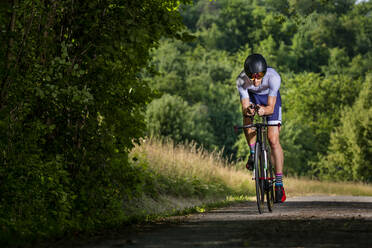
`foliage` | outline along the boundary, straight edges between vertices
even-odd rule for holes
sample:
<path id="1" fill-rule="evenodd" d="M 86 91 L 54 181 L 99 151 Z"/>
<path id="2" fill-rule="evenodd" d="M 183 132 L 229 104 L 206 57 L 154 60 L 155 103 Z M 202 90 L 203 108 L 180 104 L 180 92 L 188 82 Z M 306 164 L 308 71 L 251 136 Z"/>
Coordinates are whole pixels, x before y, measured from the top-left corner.
<path id="1" fill-rule="evenodd" d="M 285 90 L 283 98 L 284 106 L 284 122 L 282 138 L 284 146 L 288 155 L 286 161 L 286 166 L 289 171 L 296 172 L 301 175 L 306 175 L 310 168 L 309 161 L 313 161 L 317 159 L 317 153 L 326 154 L 329 143 L 330 134 L 339 124 L 343 106 L 351 106 L 356 98 L 356 94 L 350 94 L 350 92 L 359 92 L 361 81 L 352 79 L 345 76 L 330 76 L 325 78 L 318 74 L 310 73 L 304 73 L 296 76 L 288 80 L 283 87 Z"/>
<path id="2" fill-rule="evenodd" d="M 168 40 L 162 40 L 159 48 L 154 53 L 153 65 L 161 74 L 147 79 L 152 81 L 152 87 L 161 92 L 178 97 L 170 101 L 171 97 L 167 96 L 161 101 L 155 100 L 155 103 L 150 104 L 147 113 L 150 123 L 148 124 L 149 132 L 154 135 L 162 135 L 173 138 L 176 143 L 188 140 L 198 141 L 202 145 L 207 148 L 212 149 L 216 148 L 221 149 L 225 148 L 226 154 L 231 154 L 233 144 L 235 142 L 231 127 L 237 122 L 240 115 L 234 99 L 237 94 L 235 88 L 229 83 L 235 61 L 225 52 L 214 50 L 208 50 L 198 45 L 194 49 L 179 42 L 172 42 Z"/>
<path id="3" fill-rule="evenodd" d="M 320 177 L 333 180 L 347 180 L 371 182 L 372 168 L 371 160 L 372 152 L 372 124 L 371 120 L 372 116 L 372 75 L 369 73 L 357 100 L 352 107 L 346 107 L 342 113 L 341 124 L 331 135 L 329 150 L 327 155 L 321 157 L 319 162 L 314 164 L 313 168 L 316 174 L 320 174 Z"/>
<path id="4" fill-rule="evenodd" d="M 181 97 L 165 94 L 159 99 L 154 100 L 147 108 L 148 128 L 149 126 L 150 136 L 158 136 L 172 139 L 174 142 L 179 143 L 183 141 L 195 141 L 201 144 L 213 144 L 213 139 L 211 127 L 208 122 L 207 107 L 199 104 L 189 106 Z"/>
<path id="5" fill-rule="evenodd" d="M 235 77 L 241 72 L 243 62 L 247 55 L 254 52 L 263 53 L 269 65 L 280 73 L 282 78 L 281 92 L 283 100 L 283 125 L 281 139 L 285 154 L 285 169 L 287 173 L 315 177 L 320 174 L 314 174 L 311 165 L 319 162 L 320 157 L 325 156 L 329 149 L 331 134 L 341 123 L 343 107 L 352 106 L 359 93 L 361 85 L 370 69 L 372 36 L 370 30 L 372 5 L 370 1 L 357 3 L 353 0 L 326 1 L 322 0 L 238 1 L 219 0 L 221 1 L 194 1 L 193 6 L 181 6 L 181 13 L 188 28 L 198 38 L 191 43 L 183 44 L 177 41 L 162 40 L 159 49 L 153 52 L 153 65 L 162 73 L 152 79 L 153 86 L 160 92 L 181 97 L 190 106 L 200 104 L 208 108 L 208 125 L 213 131 L 213 139 L 209 139 L 212 144 L 202 144 L 206 147 L 225 148 L 225 156 L 245 159 L 248 149 L 243 136 L 232 135 L 231 127 L 241 121 L 239 98 L 235 88 Z"/>
<path id="6" fill-rule="evenodd" d="M 73 230 L 87 230 L 116 224 L 124 218 L 122 210 L 123 200 L 143 192 L 141 172 L 131 166 L 128 162 L 128 152 L 145 132 L 144 112 L 146 104 L 150 102 L 154 94 L 147 82 L 139 78 L 140 71 L 148 67 L 150 51 L 162 36 L 186 39 L 187 35 L 181 32 L 183 25 L 177 6 L 186 1 L 124 1 L 109 0 L 103 1 L 7 1 L 0 3 L 0 27 L 1 31 L 0 64 L 0 146 L 1 150 L 0 183 L 1 190 L 0 223 L 2 240 L 13 238 L 14 242 L 27 238 L 57 235 Z"/>

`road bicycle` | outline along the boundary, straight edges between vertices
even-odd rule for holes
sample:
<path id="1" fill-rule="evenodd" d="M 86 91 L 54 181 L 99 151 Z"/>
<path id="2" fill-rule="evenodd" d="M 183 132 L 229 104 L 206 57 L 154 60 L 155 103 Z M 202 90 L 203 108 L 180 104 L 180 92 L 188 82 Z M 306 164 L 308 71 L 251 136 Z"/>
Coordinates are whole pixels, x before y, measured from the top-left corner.
<path id="1" fill-rule="evenodd" d="M 258 210 L 261 215 L 264 211 L 265 194 L 266 196 L 267 206 L 269 211 L 272 212 L 274 203 L 274 182 L 275 184 L 274 170 L 270 158 L 270 148 L 268 144 L 267 135 L 267 126 L 278 126 L 278 124 L 268 124 L 267 120 L 267 116 L 261 116 L 261 118 L 255 118 L 252 116 L 253 123 L 248 125 L 238 126 L 234 127 L 236 133 L 238 129 L 252 129 L 256 130 L 256 140 L 254 161 L 253 178 L 251 179 L 255 180 L 256 195 Z M 255 109 L 255 114 L 258 113 L 259 106 L 252 104 L 250 107 Z"/>

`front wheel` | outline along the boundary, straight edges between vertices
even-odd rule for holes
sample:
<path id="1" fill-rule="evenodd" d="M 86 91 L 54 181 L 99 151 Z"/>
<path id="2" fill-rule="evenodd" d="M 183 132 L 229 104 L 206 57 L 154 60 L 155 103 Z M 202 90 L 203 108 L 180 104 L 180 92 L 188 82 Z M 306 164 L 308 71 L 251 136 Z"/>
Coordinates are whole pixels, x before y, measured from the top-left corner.
<path id="1" fill-rule="evenodd" d="M 264 175 L 264 165 L 262 160 L 261 151 L 261 147 L 260 143 L 256 143 L 255 152 L 255 161 L 254 163 L 255 179 L 256 195 L 258 210 L 260 214 L 262 214 L 264 210 L 264 196 L 265 192 L 264 187 L 264 179 L 263 181 Z"/>
<path id="2" fill-rule="evenodd" d="M 267 186 L 266 191 L 267 201 L 267 205 L 270 212 L 272 212 L 274 203 L 274 169 L 271 162 L 270 158 L 270 154 L 267 150 L 266 154 L 267 168 L 267 177 L 268 177 L 266 181 Z"/>

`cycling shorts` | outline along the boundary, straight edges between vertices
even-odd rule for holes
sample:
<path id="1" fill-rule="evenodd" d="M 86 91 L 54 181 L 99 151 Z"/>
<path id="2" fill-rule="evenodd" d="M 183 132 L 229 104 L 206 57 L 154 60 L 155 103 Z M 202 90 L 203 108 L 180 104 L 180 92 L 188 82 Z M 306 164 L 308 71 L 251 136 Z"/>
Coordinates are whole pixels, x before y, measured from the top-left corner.
<path id="1" fill-rule="evenodd" d="M 279 90 L 276 98 L 276 102 L 274 107 L 274 111 L 272 115 L 268 116 L 267 121 L 268 119 L 268 124 L 281 124 L 282 118 L 282 109 L 281 104 L 282 106 L 281 98 Z M 248 90 L 250 101 L 251 103 L 267 106 L 268 96 L 267 94 L 261 95 L 253 93 L 249 91 Z"/>

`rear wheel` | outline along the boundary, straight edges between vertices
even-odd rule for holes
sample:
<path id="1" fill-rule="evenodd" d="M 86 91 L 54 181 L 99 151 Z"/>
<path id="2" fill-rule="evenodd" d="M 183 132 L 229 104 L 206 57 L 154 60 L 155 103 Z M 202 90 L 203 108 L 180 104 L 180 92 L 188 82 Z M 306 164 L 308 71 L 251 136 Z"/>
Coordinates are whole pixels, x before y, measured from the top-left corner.
<path id="1" fill-rule="evenodd" d="M 258 210 L 260 214 L 262 214 L 264 210 L 264 193 L 265 195 L 264 187 L 264 183 L 263 176 L 264 178 L 263 170 L 263 166 L 261 152 L 261 147 L 260 143 L 256 143 L 255 152 L 255 161 L 254 165 L 255 175 L 255 179 L 256 195 Z"/>

